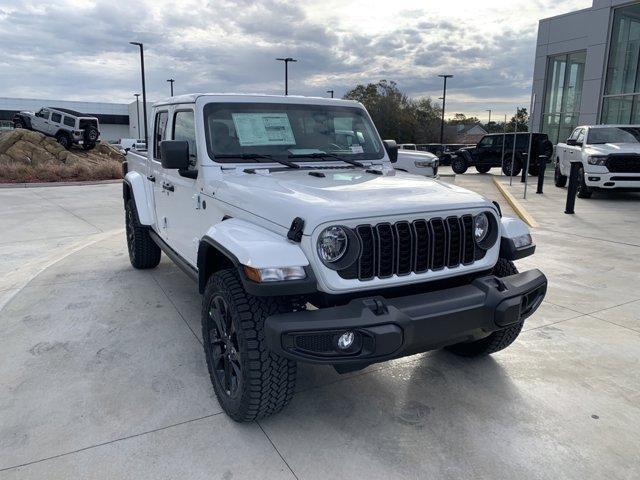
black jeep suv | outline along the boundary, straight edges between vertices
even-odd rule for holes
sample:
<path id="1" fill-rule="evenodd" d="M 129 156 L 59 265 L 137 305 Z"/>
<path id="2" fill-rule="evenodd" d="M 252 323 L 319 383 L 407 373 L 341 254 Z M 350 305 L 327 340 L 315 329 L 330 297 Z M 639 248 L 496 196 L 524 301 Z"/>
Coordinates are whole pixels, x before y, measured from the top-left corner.
<path id="1" fill-rule="evenodd" d="M 457 174 L 463 174 L 470 166 L 474 165 L 479 173 L 486 173 L 493 167 L 501 167 L 505 175 L 519 175 L 526 160 L 529 148 L 529 133 L 509 133 L 505 134 L 489 134 L 484 136 L 476 146 L 460 149 L 452 159 L 451 164 L 453 171 Z M 547 155 L 548 159 L 552 158 L 553 147 L 546 134 L 538 133 L 532 133 L 533 142 L 531 148 L 531 159 L 528 170 L 529 174 L 536 176 L 538 172 L 538 165 L 537 160 L 540 155 Z M 513 147 L 515 135 L 516 139 L 515 146 L 515 156 Z M 514 157 L 513 168 L 511 164 Z"/>

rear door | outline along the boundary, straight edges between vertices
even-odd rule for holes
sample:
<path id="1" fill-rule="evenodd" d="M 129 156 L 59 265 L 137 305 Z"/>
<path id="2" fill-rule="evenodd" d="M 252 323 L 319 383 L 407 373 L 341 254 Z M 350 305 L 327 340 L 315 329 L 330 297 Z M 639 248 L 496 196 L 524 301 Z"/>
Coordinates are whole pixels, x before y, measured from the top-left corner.
<path id="1" fill-rule="evenodd" d="M 49 133 L 53 135 L 55 135 L 61 127 L 63 115 L 59 113 L 55 112 L 51 112 L 49 128 Z"/>

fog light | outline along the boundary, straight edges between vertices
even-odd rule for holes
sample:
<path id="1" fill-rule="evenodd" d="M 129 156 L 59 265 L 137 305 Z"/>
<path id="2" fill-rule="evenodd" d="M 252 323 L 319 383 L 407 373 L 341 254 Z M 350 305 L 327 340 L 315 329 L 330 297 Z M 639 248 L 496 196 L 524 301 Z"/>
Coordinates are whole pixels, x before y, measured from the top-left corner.
<path id="1" fill-rule="evenodd" d="M 353 332 L 349 331 L 344 333 L 339 337 L 337 344 L 339 349 L 344 350 L 348 350 L 353 344 L 355 339 L 355 335 Z"/>

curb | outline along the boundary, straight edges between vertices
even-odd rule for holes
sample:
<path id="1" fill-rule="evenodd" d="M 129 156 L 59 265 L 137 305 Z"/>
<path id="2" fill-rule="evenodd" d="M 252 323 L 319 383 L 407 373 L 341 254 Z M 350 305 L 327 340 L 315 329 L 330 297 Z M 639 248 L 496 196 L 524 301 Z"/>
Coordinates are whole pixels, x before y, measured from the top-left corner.
<path id="1" fill-rule="evenodd" d="M 535 220 L 527 211 L 505 187 L 494 177 L 492 180 L 495 185 L 512 208 L 521 219 L 528 225 L 532 228 L 538 228 L 539 224 Z"/>
<path id="2" fill-rule="evenodd" d="M 111 179 L 113 180 L 90 181 L 55 182 L 45 182 L 23 183 L 4 183 L 0 184 L 0 189 L 5 188 L 32 188 L 53 187 L 76 186 L 84 186 L 108 184 L 122 183 L 122 179 Z"/>

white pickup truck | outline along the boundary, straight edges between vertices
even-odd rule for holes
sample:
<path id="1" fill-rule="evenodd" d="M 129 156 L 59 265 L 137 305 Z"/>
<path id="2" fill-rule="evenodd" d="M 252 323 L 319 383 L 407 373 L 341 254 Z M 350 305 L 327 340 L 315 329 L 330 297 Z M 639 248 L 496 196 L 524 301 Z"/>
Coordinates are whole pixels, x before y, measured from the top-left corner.
<path id="1" fill-rule="evenodd" d="M 297 362 L 332 365 L 340 372 L 354 371 L 370 364 L 443 347 L 456 354 L 470 357 L 490 354 L 511 345 L 521 331 L 524 320 L 537 309 L 546 293 L 547 279 L 538 269 L 518 273 L 513 261 L 535 252 L 529 231 L 520 220 L 502 217 L 498 204 L 463 188 L 393 170 L 398 150 L 394 141 L 382 141 L 361 103 L 335 99 L 283 96 L 192 94 L 172 98 L 154 105 L 148 155 L 131 150 L 123 167 L 126 235 L 131 264 L 140 270 L 158 266 L 162 251 L 190 277 L 203 296 L 201 314 L 203 346 L 214 391 L 224 411 L 236 421 L 250 421 L 278 412 L 293 398 Z"/>
<path id="2" fill-rule="evenodd" d="M 640 191 L 640 125 L 599 125 L 595 126 L 580 126 L 576 128 L 566 142 L 557 144 L 555 152 L 555 186 L 564 188 L 570 173 L 571 163 L 575 162 L 580 163 L 579 172 L 579 181 L 577 195 L 581 198 L 590 198 L 593 192 L 597 190 L 610 190 L 615 189 L 633 191 Z"/>

